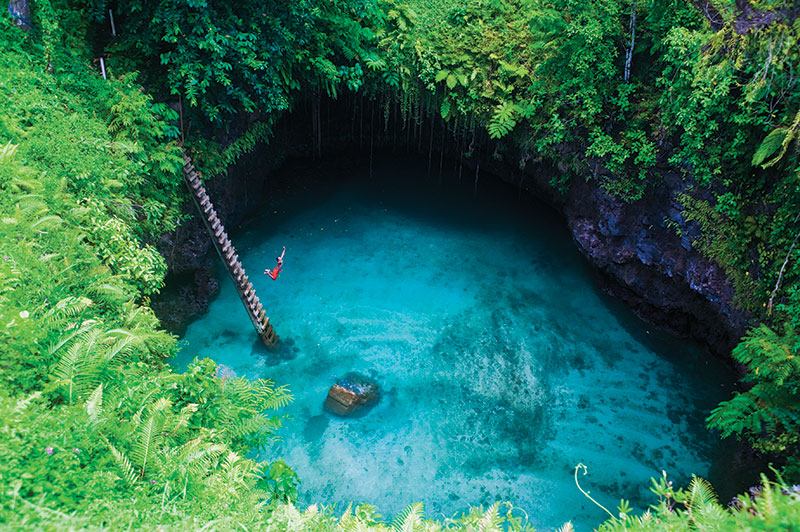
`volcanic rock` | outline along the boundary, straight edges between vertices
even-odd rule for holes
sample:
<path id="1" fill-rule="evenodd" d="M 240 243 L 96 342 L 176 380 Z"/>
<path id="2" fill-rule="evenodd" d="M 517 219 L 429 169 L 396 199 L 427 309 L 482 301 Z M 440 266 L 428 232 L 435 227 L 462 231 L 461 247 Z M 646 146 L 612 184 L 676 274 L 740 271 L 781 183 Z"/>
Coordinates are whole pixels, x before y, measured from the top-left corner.
<path id="1" fill-rule="evenodd" d="M 340 416 L 350 416 L 365 407 L 372 406 L 376 403 L 379 397 L 377 384 L 362 375 L 354 374 L 350 374 L 331 386 L 324 404 L 324 408 L 330 412 Z"/>

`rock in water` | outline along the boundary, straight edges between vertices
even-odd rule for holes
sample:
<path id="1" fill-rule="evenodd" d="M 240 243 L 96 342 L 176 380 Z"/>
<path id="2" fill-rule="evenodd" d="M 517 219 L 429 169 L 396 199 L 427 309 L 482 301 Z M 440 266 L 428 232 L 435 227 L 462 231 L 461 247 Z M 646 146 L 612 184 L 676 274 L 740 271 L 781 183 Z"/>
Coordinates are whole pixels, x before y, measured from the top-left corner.
<path id="1" fill-rule="evenodd" d="M 324 404 L 326 410 L 340 416 L 351 416 L 357 411 L 365 407 L 372 406 L 378 401 L 378 388 L 377 384 L 362 375 L 356 374 L 349 374 L 331 386 Z"/>

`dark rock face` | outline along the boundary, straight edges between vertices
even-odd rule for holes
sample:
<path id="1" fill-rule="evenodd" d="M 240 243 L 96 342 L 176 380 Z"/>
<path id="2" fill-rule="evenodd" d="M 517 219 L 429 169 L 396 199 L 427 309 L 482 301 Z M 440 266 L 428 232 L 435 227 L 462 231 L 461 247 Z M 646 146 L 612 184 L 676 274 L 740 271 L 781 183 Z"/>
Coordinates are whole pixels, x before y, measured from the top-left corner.
<path id="1" fill-rule="evenodd" d="M 212 248 L 212 243 L 206 228 L 198 218 L 194 217 L 180 226 L 173 232 L 163 235 L 157 243 L 157 249 L 167 262 L 168 272 L 165 289 L 159 294 L 152 298 L 151 306 L 165 329 L 177 334 L 182 334 L 189 323 L 206 312 L 210 301 L 218 292 L 219 284 L 213 273 L 213 265 L 209 252 Z M 187 207 L 195 208 L 190 202 Z"/>
<path id="2" fill-rule="evenodd" d="M 212 274 L 210 265 L 204 264 L 194 271 L 181 275 L 171 275 L 166 279 L 167 287 L 151 300 L 151 306 L 161 323 L 162 327 L 176 334 L 182 334 L 190 322 L 206 313 L 211 300 L 217 293 L 219 289 L 219 282 Z"/>
<path id="3" fill-rule="evenodd" d="M 329 392 L 324 404 L 324 408 L 330 412 L 340 416 L 351 416 L 356 413 L 365 413 L 364 408 L 372 406 L 376 403 L 379 397 L 377 384 L 362 375 L 356 374 L 349 374 L 339 381 L 330 388 Z"/>
<path id="4" fill-rule="evenodd" d="M 581 253 L 601 272 L 600 285 L 606 292 L 622 300 L 641 318 L 676 335 L 693 338 L 706 344 L 715 353 L 726 357 L 744 333 L 750 319 L 748 314 L 736 308 L 733 302 L 734 292 L 732 283 L 717 264 L 701 255 L 691 245 L 692 237 L 699 235 L 699 227 L 684 220 L 675 198 L 678 193 L 685 191 L 686 181 L 667 169 L 662 172 L 662 181 L 641 200 L 628 204 L 606 193 L 593 181 L 573 179 L 566 195 L 558 194 L 548 182 L 557 169 L 543 172 L 538 168 L 525 176 L 522 185 L 562 210 Z M 668 223 L 676 225 L 681 229 L 682 239 Z"/>

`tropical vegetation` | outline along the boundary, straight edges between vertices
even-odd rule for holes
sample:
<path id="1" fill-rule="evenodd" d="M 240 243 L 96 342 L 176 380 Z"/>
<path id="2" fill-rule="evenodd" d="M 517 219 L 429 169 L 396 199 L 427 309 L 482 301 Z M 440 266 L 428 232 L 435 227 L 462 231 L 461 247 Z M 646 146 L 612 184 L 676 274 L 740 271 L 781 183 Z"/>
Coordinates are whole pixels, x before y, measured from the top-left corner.
<path id="1" fill-rule="evenodd" d="M 575 179 L 593 180 L 599 189 L 634 203 L 659 186 L 664 172 L 678 173 L 686 187 L 676 198 L 684 219 L 700 227 L 691 245 L 719 264 L 736 284 L 736 304 L 752 316 L 752 327 L 731 355 L 747 372 L 740 392 L 709 414 L 709 428 L 742 440 L 776 462 L 759 486 L 725 506 L 700 478 L 681 490 L 664 478 L 653 480 L 654 505 L 635 515 L 624 500 L 599 530 L 790 530 L 800 522 L 800 245 L 800 8 L 791 1 L 589 0 L 327 0 L 210 2 L 206 0 L 36 0 L 22 13 L 16 0 L 0 22 L 0 362 L 4 386 L 0 390 L 0 483 L 3 487 L 2 526 L 11 529 L 121 529 L 410 530 L 525 530 L 524 511 L 499 503 L 447 521 L 426 521 L 422 507 L 413 505 L 387 525 L 370 506 L 352 507 L 337 517 L 323 507 L 295 508 L 299 480 L 284 462 L 254 463 L 250 453 L 272 441 L 290 392 L 273 382 L 221 377 L 213 360 L 196 360 L 185 373 L 174 373 L 165 361 L 176 352 L 175 337 L 162 330 L 148 303 L 163 286 L 167 266 L 154 244 L 187 217 L 180 180 L 183 141 L 209 177 L 224 172 L 237 158 L 268 138 L 280 117 L 307 103 L 316 110 L 315 137 L 321 134 L 320 102 L 350 98 L 397 137 L 434 140 L 466 159 L 490 156 L 516 166 L 559 163 L 566 171 L 552 186 L 564 190 Z"/>

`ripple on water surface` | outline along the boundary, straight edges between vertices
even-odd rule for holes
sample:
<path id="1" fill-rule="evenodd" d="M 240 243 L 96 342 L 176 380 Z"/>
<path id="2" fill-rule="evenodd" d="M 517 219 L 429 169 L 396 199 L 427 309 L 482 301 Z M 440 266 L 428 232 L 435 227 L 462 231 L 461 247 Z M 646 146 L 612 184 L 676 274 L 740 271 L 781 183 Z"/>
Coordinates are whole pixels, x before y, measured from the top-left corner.
<path id="1" fill-rule="evenodd" d="M 231 282 L 225 280 L 206 317 L 189 327 L 174 365 L 184 367 L 194 356 L 209 356 L 241 375 L 289 385 L 296 400 L 284 411 L 291 416 L 280 433 L 284 441 L 262 452 L 259 459 L 284 458 L 301 477 L 301 502 L 335 504 L 342 511 L 350 501 L 376 504 L 384 515 L 392 515 L 414 501 L 423 501 L 429 517 L 458 514 L 469 506 L 507 500 L 526 510 L 537 529 L 551 529 L 569 520 L 587 531 L 606 515 L 578 492 L 572 474 L 579 461 L 590 467 L 581 484 L 612 511 L 622 496 L 641 509 L 652 502 L 648 480 L 665 470 L 678 482 L 692 474 L 708 475 L 714 439 L 703 430 L 703 416 L 729 392 L 726 373 L 695 346 L 653 332 L 595 289 L 589 271 L 559 219 L 547 208 L 498 186 L 482 185 L 477 199 L 451 185 L 425 184 L 424 170 L 391 162 L 371 180 L 354 177 L 338 183 L 317 183 L 313 191 L 273 201 L 262 216 L 232 237 L 283 343 L 278 353 L 268 354 L 259 346 Z M 365 417 L 338 419 L 321 408 L 331 383 L 353 370 L 371 377 L 381 385 L 382 399 Z M 286 245 L 285 269 L 276 282 L 259 274 Z"/>

